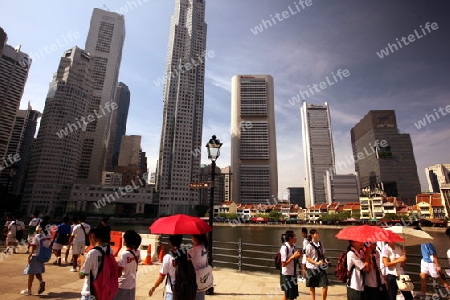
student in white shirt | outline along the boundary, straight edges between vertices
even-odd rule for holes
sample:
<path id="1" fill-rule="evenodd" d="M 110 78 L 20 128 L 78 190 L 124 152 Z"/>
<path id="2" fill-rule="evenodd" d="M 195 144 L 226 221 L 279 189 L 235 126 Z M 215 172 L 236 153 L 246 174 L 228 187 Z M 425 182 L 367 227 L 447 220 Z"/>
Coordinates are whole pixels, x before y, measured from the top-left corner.
<path id="1" fill-rule="evenodd" d="M 302 254 L 304 254 L 305 254 L 306 249 L 307 245 L 311 242 L 308 239 L 308 233 L 307 228 L 303 227 L 301 231 L 302 236 L 303 240 L 302 247 Z M 302 264 L 302 271 L 301 276 L 299 279 L 300 282 L 305 282 L 306 280 L 306 256 L 304 255 L 302 257 L 301 266 Z"/>
<path id="2" fill-rule="evenodd" d="M 207 239 L 205 234 L 200 235 L 192 235 L 193 248 L 188 251 L 188 256 L 191 260 L 196 271 L 204 268 L 208 266 L 208 252 L 206 249 L 205 244 Z M 205 300 L 205 292 L 201 292 L 197 291 L 196 300 Z"/>
<path id="3" fill-rule="evenodd" d="M 86 245 L 85 242 L 85 234 L 89 234 L 90 228 L 89 224 L 83 223 L 79 223 L 78 218 L 74 216 L 72 220 L 75 225 L 73 229 L 71 237 L 69 241 L 69 245 L 73 242 L 72 248 L 73 260 L 72 262 L 73 266 L 70 272 L 77 272 L 78 255 L 84 255 Z M 83 222 L 84 218 L 83 220 L 80 216 L 80 221 Z"/>
<path id="4" fill-rule="evenodd" d="M 350 275 L 349 283 L 347 286 L 347 300 L 361 300 L 365 299 L 364 287 L 363 276 L 364 276 L 363 271 L 369 271 L 369 265 L 368 260 L 370 256 L 369 254 L 365 260 L 364 255 L 361 251 L 362 242 L 353 241 L 349 241 L 349 248 L 347 254 L 347 270 L 351 272 Z"/>
<path id="5" fill-rule="evenodd" d="M 395 300 L 397 295 L 398 289 L 396 278 L 399 275 L 405 274 L 403 267 L 406 261 L 406 254 L 405 250 L 398 245 L 394 243 L 386 243 L 383 247 L 381 253 L 382 258 L 381 265 L 381 269 L 385 276 L 388 288 L 389 299 Z M 411 291 L 401 291 L 402 295 L 404 296 L 405 300 L 412 300 L 413 298 Z"/>
<path id="6" fill-rule="evenodd" d="M 140 258 L 140 252 L 138 248 L 141 242 L 141 238 L 139 234 L 132 230 L 127 230 L 124 234 L 123 239 L 123 243 L 126 249 L 120 256 L 118 262 L 119 288 L 118 292 L 113 300 L 134 300 L 136 291 L 136 275 Z"/>
<path id="7" fill-rule="evenodd" d="M 305 253 L 306 257 L 306 267 L 307 269 L 306 286 L 310 288 L 311 299 L 315 300 L 315 287 L 322 287 L 322 299 L 325 300 L 327 296 L 327 292 L 329 283 L 326 271 L 328 266 L 324 253 L 325 253 L 325 249 L 319 240 L 319 232 L 315 229 L 310 229 L 310 244 L 307 245 Z"/>
<path id="8" fill-rule="evenodd" d="M 365 272 L 365 287 L 364 289 L 366 297 L 366 300 L 374 300 L 387 299 L 388 297 L 386 284 L 380 268 L 380 258 L 381 256 L 376 241 L 371 243 L 365 243 L 365 249 L 364 253 L 370 254 L 369 260 L 370 270 Z"/>

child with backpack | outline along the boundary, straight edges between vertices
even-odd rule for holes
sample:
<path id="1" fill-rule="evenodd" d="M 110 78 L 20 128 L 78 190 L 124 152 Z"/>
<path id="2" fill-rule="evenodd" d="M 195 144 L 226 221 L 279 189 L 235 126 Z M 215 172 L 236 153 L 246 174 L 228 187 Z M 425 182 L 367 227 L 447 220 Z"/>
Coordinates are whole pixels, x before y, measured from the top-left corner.
<path id="1" fill-rule="evenodd" d="M 118 292 L 113 300 L 134 300 L 136 291 L 136 275 L 140 258 L 140 252 L 138 249 L 141 243 L 141 239 L 140 235 L 136 232 L 132 230 L 127 230 L 123 236 L 123 243 L 126 249 L 120 256 L 118 263 L 118 276 L 119 274 L 118 283 L 119 285 Z M 106 229 L 108 235 L 109 237 L 110 232 Z"/>
<path id="2" fill-rule="evenodd" d="M 165 277 L 167 276 L 165 287 L 165 300 L 196 300 L 197 288 L 195 268 L 192 263 L 188 258 L 186 249 L 181 247 L 182 235 L 169 235 L 169 241 L 170 253 L 164 256 L 159 275 L 155 282 L 153 287 L 149 291 L 149 296 L 152 296 L 158 286 L 163 282 Z"/>
<path id="3" fill-rule="evenodd" d="M 81 292 L 81 300 L 90 300 L 94 299 L 99 300 L 112 300 L 118 291 L 118 266 L 111 248 L 108 243 L 104 243 L 108 238 L 107 231 L 100 227 L 96 227 L 90 230 L 89 235 L 90 244 L 94 246 L 86 255 L 80 258 L 82 266 L 79 275 L 79 279 L 84 279 L 84 283 Z"/>
<path id="4" fill-rule="evenodd" d="M 28 263 L 23 273 L 24 275 L 28 275 L 28 284 L 27 289 L 22 290 L 20 293 L 22 295 L 32 295 L 31 290 L 34 278 L 36 276 L 40 283 L 39 286 L 38 294 L 44 293 L 45 289 L 45 281 L 43 281 L 42 275 L 45 271 L 44 262 L 46 262 L 50 259 L 51 255 L 50 242 L 51 244 L 51 235 L 48 231 L 45 224 L 42 223 L 36 230 L 36 234 L 32 240 L 30 245 L 31 249 L 28 258 Z"/>
<path id="5" fill-rule="evenodd" d="M 364 255 L 361 250 L 362 243 L 357 241 L 349 241 L 347 256 L 347 269 L 350 273 L 349 281 L 347 284 L 347 300 L 365 300 L 364 285 L 364 271 L 369 271 L 369 262 L 370 255 Z"/>
<path id="6" fill-rule="evenodd" d="M 324 255 L 325 251 L 323 246 L 319 240 L 319 232 L 315 229 L 311 229 L 309 233 L 310 235 L 310 243 L 306 247 L 305 253 L 306 259 L 306 287 L 310 288 L 311 299 L 315 300 L 315 287 L 322 287 L 322 299 L 325 300 L 327 296 L 327 292 L 329 283 L 326 271 L 328 267 L 326 259 Z"/>
<path id="7" fill-rule="evenodd" d="M 71 235 L 71 227 L 69 223 L 70 219 L 67 216 L 63 218 L 63 223 L 59 224 L 57 227 L 56 231 L 55 238 L 52 242 L 53 245 L 52 248 L 56 256 L 56 260 L 53 264 L 61 265 L 61 254 L 63 246 L 67 246 Z"/>

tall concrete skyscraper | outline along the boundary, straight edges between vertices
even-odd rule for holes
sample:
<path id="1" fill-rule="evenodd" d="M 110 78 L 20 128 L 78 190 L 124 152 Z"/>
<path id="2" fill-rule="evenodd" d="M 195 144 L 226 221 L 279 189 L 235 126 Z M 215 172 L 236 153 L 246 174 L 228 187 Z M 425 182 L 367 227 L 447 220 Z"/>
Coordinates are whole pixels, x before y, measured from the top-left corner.
<path id="1" fill-rule="evenodd" d="M 429 192 L 436 193 L 440 193 L 440 189 L 441 185 L 450 183 L 450 164 L 436 164 L 436 165 L 425 168 L 425 171 L 429 188 Z"/>
<path id="2" fill-rule="evenodd" d="M 201 149 L 204 95 L 205 54 L 207 25 L 204 20 L 205 12 L 205 0 L 175 0 L 175 10 L 172 16 L 169 38 L 163 99 L 164 103 L 162 128 L 157 176 L 157 188 L 159 192 L 160 214 L 189 213 L 193 211 L 193 206 L 198 204 L 198 190 L 189 190 L 189 183 L 198 181 L 201 157 L 197 150 Z"/>
<path id="3" fill-rule="evenodd" d="M 13 47 L 6 44 L 0 56 L 0 163 L 7 155 L 8 145 L 13 129 L 17 110 L 19 109 L 21 100 L 31 64 L 31 60 L 28 55 L 20 51 L 21 46 Z"/>
<path id="4" fill-rule="evenodd" d="M 92 15 L 85 50 L 90 54 L 93 61 L 93 68 L 92 72 L 93 82 L 93 95 L 90 102 L 88 110 L 95 113 L 95 120 L 87 125 L 86 132 L 83 142 L 83 155 L 76 182 L 83 183 L 96 184 L 101 182 L 102 172 L 106 167 L 106 156 L 108 146 L 113 103 L 117 106 L 114 95 L 115 95 L 122 55 L 122 51 L 125 37 L 125 29 L 124 16 L 114 12 L 106 11 L 95 8 Z"/>
<path id="5" fill-rule="evenodd" d="M 28 213 L 38 211 L 43 214 L 61 214 L 68 210 L 75 210 L 75 206 L 71 208 L 66 207 L 72 186 L 75 181 L 83 153 L 82 141 L 86 132 L 86 119 L 79 119 L 89 117 L 89 107 L 92 94 L 92 75 L 93 61 L 87 52 L 77 47 L 74 47 L 64 52 L 49 88 L 37 138 L 33 150 L 28 177 L 25 188 L 22 204 Z"/>
<path id="6" fill-rule="evenodd" d="M 3 29 L 3 28 L 0 27 L 0 56 L 2 53 L 2 51 L 6 43 L 7 39 L 7 35 Z"/>
<path id="7" fill-rule="evenodd" d="M 276 138 L 274 106 L 274 89 L 273 78 L 269 75 L 237 75 L 232 78 L 231 143 L 232 201 L 240 203 L 256 203 L 267 202 L 274 203 L 278 197 L 278 184 Z"/>
<path id="8" fill-rule="evenodd" d="M 113 171 L 118 164 L 119 154 L 122 138 L 122 136 L 126 135 L 126 126 L 130 102 L 130 91 L 127 85 L 121 82 L 119 82 L 116 89 L 115 98 L 115 103 L 119 106 L 112 113 L 109 141 L 108 148 L 106 166 L 106 171 Z"/>
<path id="9" fill-rule="evenodd" d="M 335 158 L 331 127 L 331 123 L 329 106 L 326 102 L 322 105 L 310 104 L 304 101 L 301 108 L 302 126 L 302 131 L 303 149 L 305 161 L 305 171 L 306 175 L 305 182 L 305 205 L 308 207 L 321 203 L 326 203 L 324 180 L 325 171 L 330 170 L 334 170 Z"/>
<path id="10" fill-rule="evenodd" d="M 361 187 L 364 190 L 382 189 L 389 196 L 394 196 L 410 205 L 414 204 L 416 196 L 421 190 L 410 134 L 400 134 L 396 121 L 395 111 L 391 110 L 371 110 L 351 130 L 351 138 L 353 154 L 355 158 L 355 171 L 359 174 Z"/>
<path id="11" fill-rule="evenodd" d="M 15 155 L 19 153 L 20 159 L 16 164 L 17 167 L 15 176 L 12 178 L 11 187 L 11 191 L 16 194 L 23 193 L 26 172 L 27 172 L 31 154 L 31 149 L 36 131 L 38 119 L 42 116 L 40 112 L 32 109 L 30 103 L 28 103 L 28 109 L 24 110 L 18 110 L 16 116 L 14 128 L 8 146 L 8 154 Z M 6 174 L 1 174 L 3 175 L 1 179 L 2 183 L 8 182 Z"/>

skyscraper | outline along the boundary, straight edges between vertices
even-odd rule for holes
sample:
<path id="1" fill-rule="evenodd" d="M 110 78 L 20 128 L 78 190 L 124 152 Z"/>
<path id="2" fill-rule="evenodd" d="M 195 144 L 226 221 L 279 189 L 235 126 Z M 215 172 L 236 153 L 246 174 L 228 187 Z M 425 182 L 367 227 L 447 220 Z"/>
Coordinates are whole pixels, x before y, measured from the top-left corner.
<path id="1" fill-rule="evenodd" d="M 189 189 L 189 183 L 198 181 L 201 157 L 196 150 L 201 149 L 203 113 L 206 36 L 207 26 L 204 20 L 205 12 L 205 0 L 175 0 L 175 10 L 172 16 L 168 46 L 165 81 L 163 96 L 164 105 L 163 118 L 157 175 L 157 189 L 160 196 L 160 214 L 188 213 L 192 212 L 192 207 L 198 203 L 198 191 Z"/>
<path id="2" fill-rule="evenodd" d="M 324 184 L 324 179 L 325 171 L 330 170 L 334 170 L 335 160 L 334 149 L 331 128 L 331 123 L 329 107 L 326 101 L 323 105 L 311 104 L 304 101 L 301 108 L 302 126 L 302 131 L 303 149 L 305 161 L 305 171 L 306 175 L 305 182 L 305 204 L 307 208 L 316 204 L 326 203 Z"/>
<path id="3" fill-rule="evenodd" d="M 274 102 L 274 89 L 273 78 L 269 75 L 237 75 L 232 78 L 231 136 L 231 160 L 232 186 L 232 200 L 241 203 L 255 203 L 268 202 L 272 203 L 278 198 L 278 182 Z"/>
<path id="4" fill-rule="evenodd" d="M 425 170 L 429 187 L 429 192 L 436 193 L 440 193 L 440 191 L 441 185 L 445 184 L 450 183 L 450 164 L 436 164 L 436 165 L 425 168 Z"/>
<path id="5" fill-rule="evenodd" d="M 410 134 L 400 134 L 396 121 L 395 111 L 391 110 L 371 110 L 351 130 L 351 138 L 353 154 L 355 158 L 355 171 L 359 173 L 361 188 L 365 190 L 382 189 L 388 197 L 392 196 L 404 201 L 411 206 L 414 202 L 416 196 L 421 190 Z"/>
<path id="6" fill-rule="evenodd" d="M 93 80 L 93 95 L 90 102 L 88 112 L 96 112 L 96 116 L 95 120 L 87 125 L 86 132 L 83 142 L 83 155 L 77 178 L 79 183 L 84 183 L 97 184 L 101 182 L 102 172 L 106 166 L 106 153 L 108 148 L 113 102 L 117 106 L 114 101 L 120 66 L 125 35 L 124 15 L 95 8 L 92 15 L 90 26 L 85 49 L 90 55 L 93 61 L 93 68 L 92 72 Z"/>
<path id="7" fill-rule="evenodd" d="M 21 47 L 20 46 L 14 47 L 7 45 L 5 45 L 0 56 L 0 161 L 3 161 L 3 158 L 7 156 L 8 145 L 13 129 L 17 110 L 19 109 L 20 103 L 31 64 L 31 60 L 28 55 L 20 51 Z"/>
<path id="8" fill-rule="evenodd" d="M 16 163 L 17 171 L 11 183 L 11 191 L 16 194 L 23 193 L 26 172 L 27 172 L 31 154 L 31 149 L 36 131 L 38 119 L 42 116 L 39 111 L 33 110 L 29 102 L 27 110 L 18 110 L 16 116 L 14 127 L 8 147 L 8 153 L 13 155 L 18 154 L 20 155 L 20 160 Z M 7 178 L 3 177 L 1 182 L 6 182 Z"/>
<path id="9" fill-rule="evenodd" d="M 115 103 L 117 103 L 118 107 L 117 109 L 113 111 L 112 116 L 110 130 L 110 134 L 108 148 L 106 165 L 105 169 L 108 171 L 113 171 L 118 164 L 119 154 L 122 136 L 126 135 L 126 126 L 130 102 L 130 93 L 129 89 L 127 85 L 121 82 L 119 82 L 116 89 L 115 98 Z"/>
<path id="10" fill-rule="evenodd" d="M 6 43 L 7 39 L 7 35 L 3 29 L 3 28 L 0 27 L 0 56 L 2 53 L 2 51 Z"/>
<path id="11" fill-rule="evenodd" d="M 92 93 L 91 73 L 93 62 L 89 54 L 76 46 L 64 52 L 49 88 L 37 138 L 33 150 L 28 177 L 25 188 L 22 204 L 28 213 L 38 211 L 44 214 L 52 213 L 61 214 L 67 209 L 71 211 L 76 209 L 66 207 L 72 186 L 75 181 L 82 155 L 82 143 L 87 123 L 85 118 L 89 116 L 89 106 Z"/>

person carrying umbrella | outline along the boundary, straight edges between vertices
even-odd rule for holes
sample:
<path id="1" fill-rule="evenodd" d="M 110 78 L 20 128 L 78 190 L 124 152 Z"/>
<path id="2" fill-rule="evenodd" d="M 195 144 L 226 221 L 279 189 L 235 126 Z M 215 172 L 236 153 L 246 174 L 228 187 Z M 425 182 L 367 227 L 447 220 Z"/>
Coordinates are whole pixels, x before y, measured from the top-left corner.
<path id="1" fill-rule="evenodd" d="M 347 300 L 364 300 L 366 296 L 364 292 L 364 286 L 363 273 L 364 271 L 368 272 L 370 269 L 369 263 L 370 255 L 369 251 L 366 256 L 362 251 L 362 243 L 358 241 L 349 241 L 347 256 L 347 270 L 350 271 L 350 279 L 347 285 Z"/>

